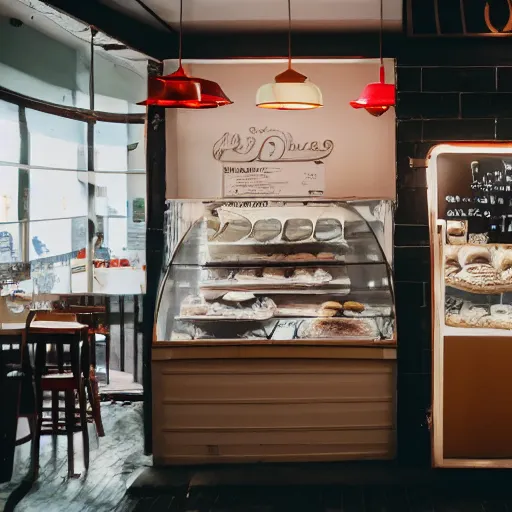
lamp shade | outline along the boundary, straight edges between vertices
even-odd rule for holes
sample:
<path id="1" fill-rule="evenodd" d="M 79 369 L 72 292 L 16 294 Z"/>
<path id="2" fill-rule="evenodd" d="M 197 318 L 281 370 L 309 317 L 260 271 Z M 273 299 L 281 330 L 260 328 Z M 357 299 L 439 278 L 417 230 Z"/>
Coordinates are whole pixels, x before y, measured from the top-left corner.
<path id="1" fill-rule="evenodd" d="M 233 103 L 224 93 L 218 84 L 212 81 L 199 78 L 188 77 L 181 65 L 174 73 L 160 77 L 150 78 L 148 85 L 149 92 L 148 99 L 137 104 L 142 105 L 160 106 L 167 108 L 180 108 L 197 109 L 214 108 Z"/>
<path id="2" fill-rule="evenodd" d="M 386 112 L 390 107 L 395 105 L 396 88 L 394 84 L 388 84 L 384 83 L 385 79 L 384 74 L 384 67 L 381 65 L 380 72 L 380 81 L 366 85 L 358 99 L 349 103 L 355 109 L 363 108 L 373 115 L 377 117 Z"/>
<path id="3" fill-rule="evenodd" d="M 307 77 L 290 68 L 275 77 L 275 82 L 266 84 L 260 87 L 257 92 L 256 99 L 256 103 L 257 107 L 270 109 L 285 110 L 306 110 L 315 109 L 323 106 L 323 101 L 322 94 L 319 88 L 311 82 L 307 81 Z"/>

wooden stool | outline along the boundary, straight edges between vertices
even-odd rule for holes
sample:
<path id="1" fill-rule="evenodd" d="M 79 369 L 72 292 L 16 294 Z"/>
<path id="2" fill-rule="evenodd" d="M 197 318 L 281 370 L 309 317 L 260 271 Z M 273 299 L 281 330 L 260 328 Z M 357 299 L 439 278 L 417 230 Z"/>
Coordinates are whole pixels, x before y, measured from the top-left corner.
<path id="1" fill-rule="evenodd" d="M 34 441 L 37 415 L 32 378 L 32 372 L 25 356 L 26 347 L 19 338 L 18 343 L 10 344 L 10 358 L 0 345 L 0 365 L 1 369 L 0 382 L 0 387 L 2 391 L 2 413 L 3 417 L 1 435 L 0 452 L 1 456 L 0 471 L 0 482 L 8 482 L 12 477 L 15 447 L 30 441 Z M 22 417 L 27 418 L 30 430 L 30 434 L 17 440 L 16 435 L 19 421 Z M 19 355 L 14 356 L 14 345 L 19 345 Z"/>
<path id="2" fill-rule="evenodd" d="M 36 392 L 36 401 L 38 416 L 34 447 L 34 466 L 37 475 L 39 463 L 40 435 L 66 435 L 68 442 L 68 477 L 74 477 L 74 456 L 73 437 L 75 432 L 82 432 L 84 455 L 84 464 L 87 472 L 89 465 L 89 443 L 87 423 L 85 385 L 80 366 L 80 333 L 73 335 L 38 335 L 30 333 L 31 329 L 27 328 L 27 335 L 36 345 L 36 351 L 34 377 Z M 46 359 L 46 347 L 48 343 L 57 346 L 58 359 L 57 368 L 48 366 Z M 67 343 L 70 347 L 70 364 L 66 367 L 63 360 L 63 347 Z M 45 391 L 51 392 L 52 398 L 51 408 L 45 408 L 43 403 Z M 60 408 L 60 393 L 64 394 L 65 408 Z M 75 405 L 75 393 L 78 393 L 79 405 L 78 410 Z M 43 416 L 46 411 L 51 411 L 51 417 L 48 419 Z M 61 421 L 59 417 L 59 412 L 64 412 L 65 420 Z"/>

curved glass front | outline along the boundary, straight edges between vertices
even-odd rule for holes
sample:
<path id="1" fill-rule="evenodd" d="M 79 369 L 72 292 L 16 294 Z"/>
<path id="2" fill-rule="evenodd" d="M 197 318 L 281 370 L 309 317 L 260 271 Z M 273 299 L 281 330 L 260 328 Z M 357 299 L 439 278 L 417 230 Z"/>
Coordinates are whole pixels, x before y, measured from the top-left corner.
<path id="1" fill-rule="evenodd" d="M 380 213 L 381 201 L 370 204 L 339 202 L 285 200 L 199 203 L 169 201 L 169 211 L 172 216 L 168 221 L 170 263 L 162 284 L 158 301 L 155 336 L 157 341 L 251 340 L 264 342 L 314 339 L 382 341 L 394 339 L 394 304 L 390 268 L 384 252 L 386 225 Z"/>

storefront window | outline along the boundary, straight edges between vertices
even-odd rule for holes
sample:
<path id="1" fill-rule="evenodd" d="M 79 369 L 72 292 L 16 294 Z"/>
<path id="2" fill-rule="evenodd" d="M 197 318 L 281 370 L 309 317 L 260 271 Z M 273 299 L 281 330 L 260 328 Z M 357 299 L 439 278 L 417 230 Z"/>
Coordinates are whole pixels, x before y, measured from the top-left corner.
<path id="1" fill-rule="evenodd" d="M 19 112 L 19 107 L 17 105 L 0 100 L 0 162 L 19 163 L 20 161 L 20 135 Z"/>

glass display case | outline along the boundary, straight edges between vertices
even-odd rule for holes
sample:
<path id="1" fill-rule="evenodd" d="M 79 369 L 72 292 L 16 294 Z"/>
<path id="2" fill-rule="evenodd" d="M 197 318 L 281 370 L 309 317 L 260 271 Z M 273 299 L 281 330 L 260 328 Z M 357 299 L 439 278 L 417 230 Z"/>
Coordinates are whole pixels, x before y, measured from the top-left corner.
<path id="1" fill-rule="evenodd" d="M 310 340 L 369 342 L 392 342 L 396 339 L 393 285 L 389 260 L 392 232 L 391 204 L 387 201 L 330 201 L 298 200 L 258 200 L 201 202 L 168 201 L 167 244 L 168 264 L 159 293 L 156 318 L 155 341 L 267 343 L 286 341 L 306 342 Z"/>

